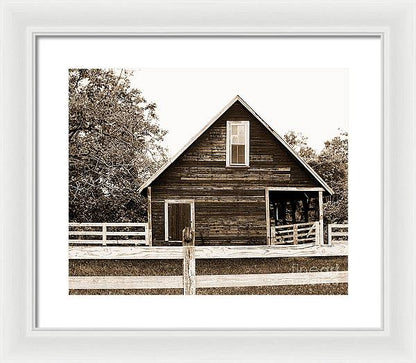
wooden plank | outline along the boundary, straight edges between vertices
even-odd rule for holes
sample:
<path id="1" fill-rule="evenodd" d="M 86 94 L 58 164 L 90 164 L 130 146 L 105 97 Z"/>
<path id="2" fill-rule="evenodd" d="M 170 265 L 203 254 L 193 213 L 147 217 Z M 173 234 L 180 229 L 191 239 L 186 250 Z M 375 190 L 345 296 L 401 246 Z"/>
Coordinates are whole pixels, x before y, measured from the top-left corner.
<path id="1" fill-rule="evenodd" d="M 328 224 L 328 245 L 330 245 L 331 247 L 332 243 L 332 224 Z"/>
<path id="2" fill-rule="evenodd" d="M 69 276 L 69 289 L 155 289 L 178 288 L 183 288 L 183 281 L 182 276 Z"/>
<path id="3" fill-rule="evenodd" d="M 335 237 L 339 236 L 344 237 L 348 237 L 348 232 L 332 232 L 332 236 Z"/>
<path id="4" fill-rule="evenodd" d="M 303 232 L 301 233 L 297 232 L 297 236 L 298 240 L 299 240 L 305 237 L 314 236 L 315 233 L 309 232 Z M 288 234 L 283 234 L 279 233 L 275 235 L 279 237 L 280 237 L 283 239 L 290 238 L 288 239 L 293 239 L 294 235 L 294 230 L 292 233 Z"/>
<path id="5" fill-rule="evenodd" d="M 265 192 L 266 210 L 266 231 L 267 244 L 270 245 L 271 245 L 271 235 L 270 226 L 271 228 L 270 221 L 270 206 L 269 193 L 269 189 L 267 188 L 265 188 Z"/>
<path id="6" fill-rule="evenodd" d="M 214 182 L 212 181 L 221 182 L 226 182 L 232 180 L 229 178 L 220 178 L 213 176 L 211 177 L 181 177 L 181 180 L 186 181 L 209 181 Z M 242 176 L 241 178 L 235 178 L 237 177 L 232 178 L 233 181 L 237 181 L 241 182 L 249 180 L 251 181 L 255 181 L 262 180 L 260 176 L 250 177 L 246 177 Z M 275 175 L 275 179 L 282 181 L 290 180 L 290 174 L 284 175 L 286 174 L 278 174 L 280 175 Z"/>
<path id="7" fill-rule="evenodd" d="M 348 283 L 348 271 L 324 271 L 322 272 L 295 273 L 259 274 L 221 275 L 208 275 L 196 276 L 196 284 L 197 288 L 229 287 L 264 286 L 298 285 L 313 284 Z M 183 283 L 182 276 L 69 276 L 69 289 L 152 289 L 183 288 Z"/>
<path id="8" fill-rule="evenodd" d="M 283 238 L 273 243 L 273 245 L 279 245 L 279 243 L 280 241 L 280 244 L 284 244 L 288 245 L 289 244 L 293 244 L 293 247 L 296 247 L 297 244 L 303 244 L 307 241 L 315 242 L 315 238 L 316 239 L 314 236 L 308 237 L 299 237 L 299 234 L 297 240 L 298 243 L 296 244 L 294 239 L 293 238 L 285 239 Z M 314 245 L 312 244 L 308 244 L 308 247 L 312 247 Z"/>
<path id="9" fill-rule="evenodd" d="M 73 223 L 68 223 L 68 226 L 71 227 L 102 227 L 103 223 L 75 223 L 71 222 Z"/>
<path id="10" fill-rule="evenodd" d="M 105 223 L 108 227 L 129 227 L 127 226 L 134 227 L 146 227 L 148 223 Z M 102 227 L 104 223 L 69 223 L 69 227 Z"/>
<path id="11" fill-rule="evenodd" d="M 164 238 L 165 242 L 168 242 L 169 240 L 168 220 L 169 214 L 169 205 L 167 200 L 165 200 L 164 203 Z"/>
<path id="12" fill-rule="evenodd" d="M 103 231 L 102 230 L 100 231 L 70 231 L 69 230 L 68 235 L 73 236 L 86 235 L 90 236 L 94 235 L 101 236 L 103 235 Z"/>
<path id="13" fill-rule="evenodd" d="M 332 247 L 324 246 L 325 247 L 314 246 L 312 243 L 308 245 L 286 246 L 280 246 L 276 245 L 272 246 L 223 246 L 207 247 L 197 246 L 195 249 L 196 259 L 202 258 L 204 259 L 215 258 L 256 258 L 297 257 L 320 256 L 341 256 L 348 255 L 348 243 L 340 243 L 337 245 Z"/>
<path id="14" fill-rule="evenodd" d="M 315 222 L 314 224 L 315 234 L 315 241 L 314 241 L 316 246 L 320 245 L 319 244 L 319 222 Z"/>
<path id="15" fill-rule="evenodd" d="M 146 236 L 146 232 L 135 232 L 137 231 L 132 232 L 116 231 L 117 232 L 112 231 L 105 234 L 108 236 Z"/>
<path id="16" fill-rule="evenodd" d="M 245 197 L 241 199 L 240 198 L 240 197 L 223 198 L 223 197 L 219 198 L 215 197 L 208 197 L 200 198 L 198 199 L 198 203 L 209 203 L 213 204 L 226 203 L 231 203 L 235 204 L 240 203 L 263 203 L 263 197 L 253 196 L 255 197 Z M 251 199 L 246 199 L 248 198 L 253 198 Z"/>
<path id="17" fill-rule="evenodd" d="M 294 240 L 293 239 L 283 240 L 277 240 L 277 241 L 273 243 L 273 245 L 283 247 L 289 248 L 292 247 L 296 247 L 299 245 L 300 245 L 304 248 L 309 247 L 313 247 L 314 245 L 314 243 L 309 243 L 311 242 L 315 242 L 315 237 L 311 237 L 307 238 L 301 238 L 303 239 L 298 238 L 298 244 L 294 244 Z"/>
<path id="18" fill-rule="evenodd" d="M 299 223 L 287 225 L 276 226 L 275 228 L 278 229 L 293 228 L 294 225 L 298 226 L 296 227 L 303 226 L 309 226 L 309 227 L 313 226 L 315 222 L 306 222 L 304 223 Z"/>
<path id="19" fill-rule="evenodd" d="M 69 239 L 69 244 L 95 244 L 102 245 L 103 243 L 104 242 L 100 239 L 94 240 L 89 240 L 73 239 Z"/>
<path id="20" fill-rule="evenodd" d="M 199 259 L 222 258 L 226 259 L 239 258 L 267 258 L 290 257 L 308 257 L 331 256 L 348 256 L 348 243 L 345 241 L 341 241 L 331 246 L 316 246 L 312 243 L 294 246 L 281 246 L 277 245 L 265 246 L 214 246 L 210 247 L 204 246 L 195 246 L 195 258 Z M 183 259 L 183 248 L 174 246 L 165 247 L 129 246 L 122 247 L 86 246 L 69 246 L 69 259 Z"/>
<path id="21" fill-rule="evenodd" d="M 102 230 L 103 238 L 102 236 L 102 241 L 104 246 L 106 245 L 107 237 L 107 227 L 105 223 L 103 223 Z"/>
<path id="22" fill-rule="evenodd" d="M 189 246 L 184 247 L 183 274 L 183 281 L 184 295 L 195 295 L 196 288 L 195 277 L 196 274 L 195 269 L 195 247 Z"/>
<path id="23" fill-rule="evenodd" d="M 298 238 L 297 225 L 294 225 L 293 228 L 293 244 L 296 245 L 298 244 Z"/>
<path id="24" fill-rule="evenodd" d="M 333 229 L 338 228 L 348 228 L 348 224 L 332 224 L 332 227 Z"/>
<path id="25" fill-rule="evenodd" d="M 271 191 L 324 191 L 324 189 L 319 187 L 269 187 L 268 189 Z"/>
<path id="26" fill-rule="evenodd" d="M 108 233 L 106 229 L 103 231 L 98 232 L 94 231 L 72 231 L 68 232 L 68 235 L 73 236 L 78 236 L 82 235 L 89 236 L 95 235 L 100 236 L 105 234 L 107 236 L 146 236 L 146 232 L 125 232 L 121 231 L 113 232 L 109 232 Z M 102 229 L 106 228 L 104 225 Z"/>
<path id="27" fill-rule="evenodd" d="M 322 245 L 324 244 L 324 237 L 323 218 L 323 192 L 321 191 L 318 192 L 319 206 L 319 244 Z"/>
<path id="28" fill-rule="evenodd" d="M 88 246 L 69 246 L 69 259 L 178 259 L 183 260 L 183 248 L 174 246 L 165 247 L 129 246 L 120 247 Z"/>
<path id="29" fill-rule="evenodd" d="M 322 272 L 296 273 L 261 274 L 250 274 L 228 275 L 204 275 L 196 277 L 197 288 L 231 287 L 264 286 L 297 285 L 340 283 L 348 283 L 348 271 L 324 271 Z"/>
<path id="30" fill-rule="evenodd" d="M 104 241 L 100 239 L 98 240 L 94 240 L 74 239 L 69 239 L 69 244 L 88 245 L 88 244 L 101 245 L 114 244 L 118 245 L 135 244 L 135 245 L 140 244 L 146 245 L 147 244 L 145 239 L 111 239 L 107 239 L 104 244 Z"/>
<path id="31" fill-rule="evenodd" d="M 285 237 L 291 237 L 294 232 L 295 228 L 298 233 L 298 236 L 315 234 L 311 230 L 311 228 L 300 228 L 294 227 L 292 230 L 282 230 L 276 231 L 278 236 Z"/>
<path id="32" fill-rule="evenodd" d="M 152 201 L 152 187 L 148 187 L 148 221 L 146 229 L 148 234 L 147 235 L 146 239 L 149 246 L 152 246 Z"/>
<path id="33" fill-rule="evenodd" d="M 183 253 L 184 257 L 183 262 L 183 281 L 184 295 L 196 295 L 196 283 L 195 278 L 196 274 L 195 255 L 195 235 L 193 231 L 190 227 L 185 227 L 182 233 Z"/>

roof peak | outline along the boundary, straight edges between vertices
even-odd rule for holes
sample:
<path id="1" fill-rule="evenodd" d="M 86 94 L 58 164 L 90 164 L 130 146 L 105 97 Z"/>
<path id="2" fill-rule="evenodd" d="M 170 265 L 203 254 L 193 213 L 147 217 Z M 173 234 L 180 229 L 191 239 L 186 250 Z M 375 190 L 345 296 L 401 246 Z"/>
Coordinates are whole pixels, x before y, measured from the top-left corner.
<path id="1" fill-rule="evenodd" d="M 294 157 L 309 171 L 316 180 L 328 193 L 333 194 L 333 191 L 325 182 L 291 147 L 282 137 L 269 126 L 267 122 L 262 119 L 241 96 L 237 94 L 201 129 L 184 147 L 171 158 L 149 179 L 140 187 L 139 192 L 140 193 L 152 183 L 159 176 L 181 155 L 215 122 L 237 101 L 238 101 L 270 132 L 271 132 L 274 137 L 283 144 Z"/>

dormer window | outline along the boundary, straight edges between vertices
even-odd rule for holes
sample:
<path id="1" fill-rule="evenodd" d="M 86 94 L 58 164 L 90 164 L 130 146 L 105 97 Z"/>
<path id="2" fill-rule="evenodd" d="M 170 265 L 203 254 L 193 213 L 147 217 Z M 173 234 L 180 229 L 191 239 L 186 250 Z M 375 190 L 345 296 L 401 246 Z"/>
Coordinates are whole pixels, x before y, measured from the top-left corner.
<path id="1" fill-rule="evenodd" d="M 249 166 L 249 121 L 227 121 L 227 135 L 226 158 L 226 166 Z"/>

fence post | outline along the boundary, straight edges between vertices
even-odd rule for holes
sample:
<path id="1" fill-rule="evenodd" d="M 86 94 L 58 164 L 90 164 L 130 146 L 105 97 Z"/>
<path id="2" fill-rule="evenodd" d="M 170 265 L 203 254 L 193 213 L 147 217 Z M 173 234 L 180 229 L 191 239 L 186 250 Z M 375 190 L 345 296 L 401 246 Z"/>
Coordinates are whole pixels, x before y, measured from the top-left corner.
<path id="1" fill-rule="evenodd" d="M 265 192 L 266 210 L 266 224 L 267 228 L 266 229 L 266 233 L 267 245 L 271 245 L 272 240 L 271 239 L 271 232 L 270 213 L 270 208 L 269 193 L 269 189 L 267 188 L 265 188 Z"/>
<path id="2" fill-rule="evenodd" d="M 320 245 L 323 245 L 324 243 L 324 236 L 323 217 L 323 192 L 321 191 L 318 192 L 319 208 L 319 241 Z"/>
<path id="3" fill-rule="evenodd" d="M 103 235 L 103 240 L 102 238 L 103 244 L 103 246 L 106 246 L 107 236 L 107 227 L 106 223 L 103 223 L 102 231 Z"/>
<path id="4" fill-rule="evenodd" d="M 150 232 L 149 228 L 149 224 L 147 222 L 144 226 L 145 238 L 145 245 L 149 246 Z M 138 243 L 139 242 L 136 242 L 136 246 Z"/>
<path id="5" fill-rule="evenodd" d="M 195 238 L 194 231 L 189 227 L 184 227 L 182 234 L 182 238 L 184 255 L 183 268 L 183 275 L 184 295 L 196 295 L 195 266 Z"/>
<path id="6" fill-rule="evenodd" d="M 298 244 L 298 235 L 297 226 L 295 223 L 293 226 L 293 244 L 296 245 Z"/>
<path id="7" fill-rule="evenodd" d="M 332 224 L 328 224 L 328 245 L 331 246 L 332 246 Z"/>
<path id="8" fill-rule="evenodd" d="M 315 227 L 315 245 L 317 245 L 318 247 L 320 239 L 319 234 L 319 222 L 316 222 L 314 223 Z"/>

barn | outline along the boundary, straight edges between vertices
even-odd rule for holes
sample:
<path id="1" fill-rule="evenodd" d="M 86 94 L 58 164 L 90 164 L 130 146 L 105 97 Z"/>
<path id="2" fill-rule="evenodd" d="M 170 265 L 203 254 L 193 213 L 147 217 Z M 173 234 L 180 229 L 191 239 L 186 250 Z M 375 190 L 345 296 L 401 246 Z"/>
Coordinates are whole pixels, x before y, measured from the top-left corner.
<path id="1" fill-rule="evenodd" d="M 182 242 L 182 230 L 189 226 L 194 232 L 196 245 L 218 246 L 235 245 L 256 245 L 316 243 L 323 244 L 323 199 L 325 195 L 332 195 L 333 191 L 324 181 L 238 94 L 176 155 L 141 186 L 140 193 L 148 198 L 149 245 L 170 245 Z"/>

